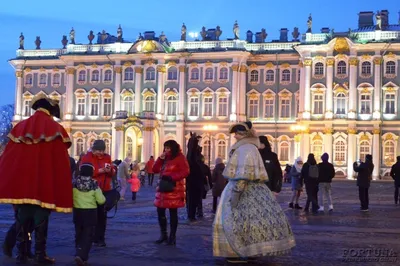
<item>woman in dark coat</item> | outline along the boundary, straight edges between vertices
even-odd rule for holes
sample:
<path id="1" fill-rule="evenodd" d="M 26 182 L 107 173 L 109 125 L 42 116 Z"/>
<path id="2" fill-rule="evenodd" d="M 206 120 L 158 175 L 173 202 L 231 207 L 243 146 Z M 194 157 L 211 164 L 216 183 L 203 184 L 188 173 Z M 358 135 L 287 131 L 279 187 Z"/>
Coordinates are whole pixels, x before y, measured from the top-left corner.
<path id="1" fill-rule="evenodd" d="M 263 136 L 258 136 L 261 144 L 259 150 L 259 151 L 263 160 L 264 165 L 268 175 L 269 180 L 267 185 L 271 191 L 278 193 L 281 191 L 282 183 L 283 176 L 281 166 L 277 154 L 272 151 L 270 144 L 267 137 Z"/>
<path id="2" fill-rule="evenodd" d="M 227 181 L 223 176 L 222 174 L 225 168 L 225 164 L 224 164 L 222 159 L 220 158 L 216 158 L 215 164 L 215 168 L 213 169 L 212 178 L 212 185 L 213 185 L 212 189 L 213 203 L 212 208 L 212 212 L 215 213 L 216 212 L 218 199 L 221 195 L 227 183 Z"/>
<path id="3" fill-rule="evenodd" d="M 303 166 L 301 173 L 303 179 L 305 184 L 307 196 L 307 200 L 306 205 L 304 209 L 307 213 L 308 212 L 310 203 L 312 204 L 312 209 L 313 213 L 317 213 L 319 208 L 317 194 L 318 196 L 318 179 L 319 173 L 317 163 L 314 154 L 310 153 L 308 156 L 307 161 Z"/>

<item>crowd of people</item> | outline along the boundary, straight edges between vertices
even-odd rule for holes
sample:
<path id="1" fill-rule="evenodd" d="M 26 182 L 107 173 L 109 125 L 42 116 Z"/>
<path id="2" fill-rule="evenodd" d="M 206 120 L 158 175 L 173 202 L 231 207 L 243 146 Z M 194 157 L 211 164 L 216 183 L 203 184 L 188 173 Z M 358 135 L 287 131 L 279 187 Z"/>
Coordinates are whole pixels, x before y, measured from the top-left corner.
<path id="1" fill-rule="evenodd" d="M 149 186 L 153 185 L 154 175 L 158 176 L 154 203 L 160 229 L 160 238 L 154 243 L 175 246 L 178 227 L 178 209 L 186 207 L 188 219 L 193 222 L 204 215 L 202 202 L 208 191 L 212 191 L 212 211 L 215 215 L 213 227 L 213 253 L 215 257 L 223 257 L 232 262 L 242 262 L 266 256 L 275 256 L 289 253 L 295 245 L 295 238 L 287 218 L 275 197 L 282 189 L 283 174 L 277 155 L 273 152 L 267 137 L 257 136 L 250 122 L 233 124 L 228 131 L 236 140 L 229 153 L 229 158 L 225 165 L 221 158 L 216 158 L 213 170 L 206 164 L 199 141 L 201 137 L 192 132 L 187 145 L 186 157 L 178 143 L 173 140 L 165 141 L 162 154 L 155 159 L 152 155 L 143 170 L 137 162 L 128 157 L 123 160 L 111 161 L 110 155 L 105 153 L 106 147 L 103 140 L 96 140 L 89 151 L 81 155 L 77 163 L 67 154 L 71 141 L 65 129 L 52 118 L 61 116 L 58 103 L 45 96 L 33 98 L 32 107 L 36 112 L 29 118 L 17 124 L 10 133 L 10 141 L 0 159 L 0 176 L 4 179 L 0 183 L 0 203 L 12 204 L 15 212 L 15 222 L 8 231 L 3 246 L 3 253 L 11 258 L 14 245 L 18 245 L 17 262 L 23 264 L 33 259 L 40 264 L 54 264 L 55 260 L 47 255 L 46 249 L 49 218 L 52 212 L 72 213 L 75 230 L 75 261 L 77 265 L 87 265 L 92 245 L 106 247 L 107 214 L 119 200 L 124 200 L 129 184 L 133 203 L 144 180 L 140 177 L 142 170 L 147 174 Z M 325 153 L 321 157 L 322 162 L 318 164 L 313 154 L 309 154 L 306 163 L 299 156 L 293 166 L 285 168 L 285 179 L 290 179 L 293 195 L 288 207 L 300 210 L 299 198 L 305 184 L 307 200 L 304 210 L 316 213 L 324 210 L 323 202 L 326 197 L 329 211 L 333 211 L 331 192 L 331 182 L 335 175 L 334 167 L 329 161 L 329 155 Z M 365 162 L 355 162 L 353 166 L 358 175 L 357 180 L 362 211 L 368 211 L 368 191 L 374 166 L 371 155 L 367 155 Z M 399 202 L 400 172 L 400 156 L 392 168 L 391 175 L 396 180 L 395 203 Z M 34 232 L 35 252 L 31 252 L 31 240 L 29 236 Z M 26 167 L 20 168 L 19 161 L 26 161 Z M 167 208 L 169 213 L 169 231 L 168 229 Z"/>

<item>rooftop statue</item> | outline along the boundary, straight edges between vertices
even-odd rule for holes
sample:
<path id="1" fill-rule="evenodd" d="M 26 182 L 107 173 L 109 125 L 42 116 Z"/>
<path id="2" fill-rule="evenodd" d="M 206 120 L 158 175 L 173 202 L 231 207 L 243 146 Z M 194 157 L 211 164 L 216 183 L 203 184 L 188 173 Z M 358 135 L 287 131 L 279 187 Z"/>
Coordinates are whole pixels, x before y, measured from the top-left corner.
<path id="1" fill-rule="evenodd" d="M 40 47 L 41 43 L 40 36 L 37 36 L 35 42 L 36 48 L 37 50 L 42 49 Z"/>
<path id="2" fill-rule="evenodd" d="M 239 25 L 237 21 L 238 20 L 236 20 L 233 27 L 234 39 L 237 40 L 240 38 L 240 30 Z"/>
<path id="3" fill-rule="evenodd" d="M 122 42 L 123 40 L 123 32 L 121 26 L 120 24 L 117 30 L 117 42 Z"/>
<path id="4" fill-rule="evenodd" d="M 139 34 L 136 41 L 140 41 L 143 40 L 143 37 L 141 33 L 139 33 Z"/>
<path id="5" fill-rule="evenodd" d="M 382 30 L 382 23 L 381 14 L 378 10 L 375 17 L 376 19 L 376 30 Z"/>
<path id="6" fill-rule="evenodd" d="M 294 41 L 298 41 L 298 38 L 300 34 L 298 30 L 298 27 L 294 27 L 292 34 L 292 35 Z"/>
<path id="7" fill-rule="evenodd" d="M 70 32 L 70 44 L 75 44 L 75 31 L 73 27 L 72 28 Z"/>
<path id="8" fill-rule="evenodd" d="M 93 30 L 91 30 L 88 36 L 87 36 L 89 41 L 89 45 L 92 45 L 92 42 L 95 37 L 94 32 L 93 34 Z"/>
<path id="9" fill-rule="evenodd" d="M 186 41 L 186 39 L 187 29 L 185 24 L 184 22 L 181 28 L 181 41 Z"/>
<path id="10" fill-rule="evenodd" d="M 206 40 L 207 32 L 205 26 L 202 27 L 202 32 L 201 30 L 200 34 L 202 37 L 202 41 L 205 41 Z"/>
<path id="11" fill-rule="evenodd" d="M 266 29 L 264 28 L 262 28 L 261 33 L 262 42 L 264 43 L 268 35 L 266 32 Z"/>
<path id="12" fill-rule="evenodd" d="M 63 46 L 63 50 L 64 48 L 65 50 L 68 43 L 68 40 L 66 35 L 63 35 L 61 42 Z"/>
<path id="13" fill-rule="evenodd" d="M 215 35 L 216 33 L 215 37 L 216 35 L 216 40 L 219 40 L 220 35 L 221 37 L 222 31 L 220 28 L 220 26 L 217 26 L 216 28 Z"/>
<path id="14" fill-rule="evenodd" d="M 19 49 L 23 49 L 22 50 L 24 49 L 24 36 L 22 32 L 21 33 L 19 39 Z"/>
<path id="15" fill-rule="evenodd" d="M 307 28 L 307 33 L 311 33 L 312 31 L 312 16 L 310 12 L 307 22 L 307 24 L 308 30 Z"/>

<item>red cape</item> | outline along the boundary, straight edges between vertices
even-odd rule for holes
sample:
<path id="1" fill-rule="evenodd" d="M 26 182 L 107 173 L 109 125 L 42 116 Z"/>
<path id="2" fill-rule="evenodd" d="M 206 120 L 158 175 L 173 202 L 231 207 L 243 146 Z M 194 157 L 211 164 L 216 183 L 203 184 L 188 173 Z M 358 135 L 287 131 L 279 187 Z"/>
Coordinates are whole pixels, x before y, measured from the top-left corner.
<path id="1" fill-rule="evenodd" d="M 68 149 L 71 145 L 71 141 L 65 129 L 44 111 L 38 110 L 29 118 L 17 124 L 11 131 L 9 135 L 10 140 L 5 149 L 0 159 L 0 203 L 23 204 L 33 204 L 60 212 L 72 212 L 73 201 L 72 194 L 72 178 L 69 160 Z"/>

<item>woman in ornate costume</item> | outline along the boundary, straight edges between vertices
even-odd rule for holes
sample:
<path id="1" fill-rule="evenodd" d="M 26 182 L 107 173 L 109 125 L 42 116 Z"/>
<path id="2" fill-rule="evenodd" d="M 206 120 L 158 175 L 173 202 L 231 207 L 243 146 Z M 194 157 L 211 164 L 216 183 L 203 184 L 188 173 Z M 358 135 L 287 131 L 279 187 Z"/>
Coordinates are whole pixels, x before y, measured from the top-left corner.
<path id="1" fill-rule="evenodd" d="M 226 257 L 228 261 L 235 262 L 257 257 L 282 255 L 289 252 L 295 245 L 294 236 L 289 223 L 285 215 L 273 194 L 267 186 L 268 176 L 258 149 L 260 143 L 253 130 L 251 122 L 234 124 L 230 129 L 230 133 L 235 135 L 236 142 L 231 148 L 230 157 L 222 175 L 229 181 L 222 194 L 214 222 L 213 235 L 213 252 L 215 257 Z"/>

